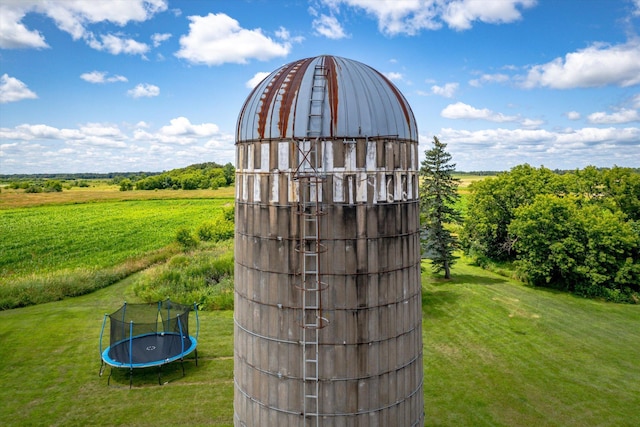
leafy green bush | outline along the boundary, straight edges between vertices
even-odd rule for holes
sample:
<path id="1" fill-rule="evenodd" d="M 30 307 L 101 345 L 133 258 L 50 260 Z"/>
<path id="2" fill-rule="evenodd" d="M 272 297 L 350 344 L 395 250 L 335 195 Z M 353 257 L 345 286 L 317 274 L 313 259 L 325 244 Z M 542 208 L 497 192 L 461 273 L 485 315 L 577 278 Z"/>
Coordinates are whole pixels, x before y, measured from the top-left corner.
<path id="1" fill-rule="evenodd" d="M 640 273 L 640 262 L 636 262 L 640 240 L 622 212 L 610 210 L 598 204 L 584 203 L 580 197 L 560 197 L 553 195 L 539 195 L 531 204 L 517 208 L 509 229 L 516 241 L 515 245 L 518 255 L 517 268 L 530 283 L 539 286 L 549 286 L 571 291 L 581 296 L 601 298 L 618 302 L 633 302 L 632 294 L 639 291 Z"/>
<path id="2" fill-rule="evenodd" d="M 29 184 L 25 189 L 25 193 L 39 193 L 43 192 L 43 188 L 41 186 L 34 184 Z"/>
<path id="3" fill-rule="evenodd" d="M 198 237 L 203 241 L 209 241 L 216 242 L 231 239 L 234 235 L 234 223 L 223 218 L 220 218 L 216 221 L 209 221 L 201 224 L 197 230 Z"/>
<path id="4" fill-rule="evenodd" d="M 180 227 L 176 233 L 176 240 L 181 246 L 185 251 L 191 250 L 197 247 L 198 242 L 189 229 L 185 227 Z"/>
<path id="5" fill-rule="evenodd" d="M 129 191 L 133 190 L 134 186 L 131 180 L 127 178 L 120 180 L 120 185 L 119 190 L 122 191 Z"/>
<path id="6" fill-rule="evenodd" d="M 63 190 L 62 184 L 60 181 L 56 180 L 46 180 L 44 186 L 44 191 L 47 192 L 62 192 Z"/>
<path id="7" fill-rule="evenodd" d="M 146 301 L 151 302 L 169 298 L 174 301 L 186 304 L 197 303 L 203 310 L 228 310 L 233 309 L 233 276 L 234 262 L 232 250 L 228 247 L 223 249 L 217 248 L 196 253 L 176 255 L 167 263 L 145 271 L 139 280 L 133 287 L 134 293 Z"/>

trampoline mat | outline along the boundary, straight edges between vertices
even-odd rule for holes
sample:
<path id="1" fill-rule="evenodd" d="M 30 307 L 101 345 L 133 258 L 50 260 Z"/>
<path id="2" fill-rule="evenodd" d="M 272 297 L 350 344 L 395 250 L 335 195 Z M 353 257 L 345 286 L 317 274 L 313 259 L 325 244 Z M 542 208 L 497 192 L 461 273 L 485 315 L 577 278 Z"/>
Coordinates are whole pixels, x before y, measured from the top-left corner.
<path id="1" fill-rule="evenodd" d="M 166 363 L 177 357 L 185 355 L 192 350 L 192 339 L 188 336 L 181 337 L 179 334 L 166 334 L 153 334 L 134 337 L 131 341 L 127 340 L 118 343 L 110 348 L 108 355 L 111 360 L 118 363 L 128 365 L 131 363 L 135 365 L 150 366 Z M 132 358 L 130 360 L 130 347 Z"/>

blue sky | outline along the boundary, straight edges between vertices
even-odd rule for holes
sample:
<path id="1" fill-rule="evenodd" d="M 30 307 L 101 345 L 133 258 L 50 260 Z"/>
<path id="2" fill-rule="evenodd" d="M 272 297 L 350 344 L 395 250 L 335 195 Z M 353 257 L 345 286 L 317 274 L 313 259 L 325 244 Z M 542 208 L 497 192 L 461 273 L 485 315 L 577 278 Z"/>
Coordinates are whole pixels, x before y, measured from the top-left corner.
<path id="1" fill-rule="evenodd" d="M 253 85 L 268 73 L 291 61 L 327 53 L 366 63 L 389 77 L 409 100 L 419 125 L 421 155 L 429 146 L 434 135 L 447 144 L 459 171 L 505 170 L 522 163 L 554 169 L 621 166 L 640 167 L 640 0 L 194 0 L 184 1 L 162 0 L 0 0 L 0 173 L 160 171 L 208 161 L 234 162 L 234 135 L 237 116 Z"/>

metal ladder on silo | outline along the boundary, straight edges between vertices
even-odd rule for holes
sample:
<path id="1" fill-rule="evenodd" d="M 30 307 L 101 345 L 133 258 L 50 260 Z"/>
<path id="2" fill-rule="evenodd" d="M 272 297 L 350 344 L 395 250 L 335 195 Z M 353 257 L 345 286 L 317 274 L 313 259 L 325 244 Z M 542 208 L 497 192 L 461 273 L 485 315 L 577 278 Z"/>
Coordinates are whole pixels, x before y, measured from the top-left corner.
<path id="1" fill-rule="evenodd" d="M 302 317 L 301 321 L 302 333 L 301 345 L 302 349 L 302 380 L 303 426 L 319 426 L 320 418 L 319 374 L 319 331 L 329 323 L 322 315 L 322 293 L 326 286 L 322 280 L 320 256 L 326 249 L 321 243 L 320 217 L 325 214 L 322 205 L 322 186 L 326 178 L 321 172 L 321 166 L 319 145 L 322 132 L 322 124 L 326 86 L 326 74 L 323 66 L 315 66 L 310 101 L 309 116 L 307 128 L 307 138 L 296 141 L 299 159 L 294 176 L 298 180 L 299 190 L 298 210 L 300 229 L 297 251 L 300 255 L 300 271 L 299 288 L 302 292 Z"/>

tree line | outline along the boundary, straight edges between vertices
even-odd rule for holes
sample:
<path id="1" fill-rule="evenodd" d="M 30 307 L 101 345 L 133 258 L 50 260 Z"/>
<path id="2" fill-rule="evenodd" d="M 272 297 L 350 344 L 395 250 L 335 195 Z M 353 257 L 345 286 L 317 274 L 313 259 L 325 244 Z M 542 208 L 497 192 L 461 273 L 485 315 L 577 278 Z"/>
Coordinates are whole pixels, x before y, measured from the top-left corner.
<path id="1" fill-rule="evenodd" d="M 446 271 L 443 258 L 450 264 L 455 261 L 454 250 L 459 249 L 482 265 L 493 263 L 506 263 L 513 266 L 518 278 L 529 284 L 565 290 L 583 296 L 622 302 L 640 302 L 640 174 L 635 169 L 619 167 L 607 168 L 588 167 L 569 172 L 558 173 L 544 167 L 537 168 L 524 164 L 471 184 L 464 214 L 448 213 L 443 218 L 442 227 L 447 233 L 438 232 L 435 206 L 442 204 L 455 211 L 456 197 L 445 199 L 427 195 L 438 181 L 450 183 L 437 188 L 437 192 L 452 195 L 456 189 L 455 181 L 442 181 L 437 174 L 446 171 L 449 177 L 456 166 L 450 164 L 450 157 L 444 156 L 446 146 L 434 138 L 434 148 L 425 152 L 425 159 L 421 168 L 421 205 L 424 248 L 430 251 L 435 271 Z M 445 242 L 449 252 L 434 252 L 438 241 Z M 434 167 L 438 160 L 446 164 Z"/>
<path id="2" fill-rule="evenodd" d="M 215 189 L 232 185 L 235 181 L 235 169 L 231 163 L 220 165 L 214 162 L 195 164 L 184 168 L 176 169 L 151 176 L 126 178 L 118 180 L 116 184 L 120 185 L 120 191 L 134 190 L 179 189 L 185 190 L 206 189 Z"/>

